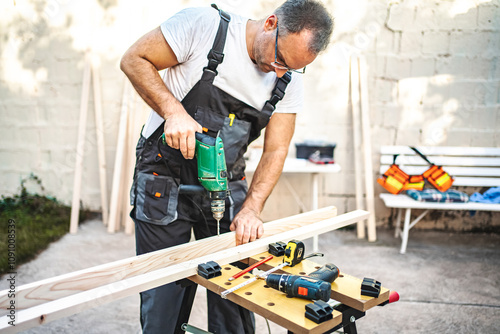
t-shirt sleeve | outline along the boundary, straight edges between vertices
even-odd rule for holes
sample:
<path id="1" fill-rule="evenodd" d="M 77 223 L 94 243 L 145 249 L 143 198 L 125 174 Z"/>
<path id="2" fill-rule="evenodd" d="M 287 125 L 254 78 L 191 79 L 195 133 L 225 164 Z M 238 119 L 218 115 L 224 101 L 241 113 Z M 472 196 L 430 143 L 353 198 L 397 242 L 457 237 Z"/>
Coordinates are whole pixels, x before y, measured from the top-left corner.
<path id="1" fill-rule="evenodd" d="M 304 91 L 302 74 L 292 73 L 292 79 L 287 87 L 285 91 L 285 95 L 282 101 L 277 104 L 275 112 L 278 113 L 299 113 L 303 109 L 304 103 Z"/>
<path id="2" fill-rule="evenodd" d="M 186 62 L 197 48 L 199 43 L 211 38 L 212 29 L 206 29 L 207 25 L 217 25 L 219 21 L 219 15 L 217 11 L 212 8 L 208 7 L 206 8 L 188 8 L 181 11 L 168 19 L 160 25 L 161 30 L 167 42 L 176 56 L 179 63 Z"/>

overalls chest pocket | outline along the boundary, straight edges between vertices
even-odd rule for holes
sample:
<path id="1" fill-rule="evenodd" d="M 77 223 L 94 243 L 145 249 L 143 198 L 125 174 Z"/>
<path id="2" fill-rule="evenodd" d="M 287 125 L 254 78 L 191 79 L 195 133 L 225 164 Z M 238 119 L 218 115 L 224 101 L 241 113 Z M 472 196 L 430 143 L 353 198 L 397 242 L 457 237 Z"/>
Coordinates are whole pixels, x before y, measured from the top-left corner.
<path id="1" fill-rule="evenodd" d="M 195 114 L 195 120 L 206 129 L 210 132 L 219 134 L 223 142 L 227 167 L 228 171 L 231 171 L 236 162 L 240 159 L 242 159 L 247 147 L 250 131 L 251 123 L 243 120 L 240 120 L 235 117 L 226 117 L 204 107 L 198 107 Z"/>

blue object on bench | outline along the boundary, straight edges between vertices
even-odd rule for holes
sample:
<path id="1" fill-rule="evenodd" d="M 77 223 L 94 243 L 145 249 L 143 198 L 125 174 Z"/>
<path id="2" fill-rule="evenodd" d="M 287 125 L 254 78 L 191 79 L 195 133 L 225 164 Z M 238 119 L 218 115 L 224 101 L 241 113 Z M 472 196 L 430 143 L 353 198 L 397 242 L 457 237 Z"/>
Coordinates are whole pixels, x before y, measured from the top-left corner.
<path id="1" fill-rule="evenodd" d="M 469 201 L 469 196 L 465 193 L 455 190 L 449 190 L 445 192 L 441 192 L 435 189 L 425 189 L 421 191 L 413 189 L 406 190 L 407 195 L 414 199 L 418 201 L 430 202 L 447 203 L 465 203 Z"/>
<path id="2" fill-rule="evenodd" d="M 485 192 L 481 194 L 477 192 L 473 193 L 470 198 L 470 201 L 475 202 L 483 203 L 500 204 L 500 187 L 494 187 L 489 189 Z"/>

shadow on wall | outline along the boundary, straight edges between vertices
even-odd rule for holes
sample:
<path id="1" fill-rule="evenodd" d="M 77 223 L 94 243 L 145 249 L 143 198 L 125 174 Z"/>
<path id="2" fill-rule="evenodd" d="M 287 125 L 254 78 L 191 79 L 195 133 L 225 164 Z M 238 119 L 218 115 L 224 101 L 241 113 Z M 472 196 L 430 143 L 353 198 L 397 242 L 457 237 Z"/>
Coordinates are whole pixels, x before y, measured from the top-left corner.
<path id="1" fill-rule="evenodd" d="M 500 75 L 498 66 L 500 55 L 500 21 L 498 17 L 498 3 L 486 2 L 479 4 L 472 2 L 464 3 L 459 1 L 418 7 L 413 5 L 394 4 L 389 8 L 386 28 L 392 31 L 399 42 L 399 53 L 386 56 L 384 76 L 377 79 L 392 87 L 391 96 L 387 98 L 385 104 L 389 109 L 389 115 L 383 118 L 396 127 L 395 136 L 390 144 L 469 146 L 497 146 L 500 132 L 497 112 Z"/>
<path id="2" fill-rule="evenodd" d="M 11 194 L 19 188 L 21 178 L 33 172 L 39 176 L 47 186 L 48 193 L 65 202 L 70 203 L 73 180 L 76 142 L 78 128 L 85 44 L 92 41 L 91 33 L 75 23 L 75 20 L 87 19 L 92 22 L 92 17 L 75 17 L 87 15 L 90 11 L 82 12 L 78 7 L 83 5 L 75 0 L 53 1 L 32 1 L 27 3 L 13 2 L 2 15 L 0 46 L 1 53 L 0 64 L 0 112 L 2 119 L 0 130 L 4 135 L 0 147 L 0 170 L 3 176 L 0 180 L 0 194 Z M 96 136 L 93 118 L 93 101 L 91 92 L 90 96 L 87 125 L 87 140 L 86 149 L 94 149 Z M 118 0 L 98 0 L 94 6 L 105 12 L 116 6 Z M 105 116 L 104 130 L 107 136 L 113 133 L 114 119 Z M 85 161 L 84 169 L 94 169 L 97 174 L 97 162 Z M 106 64 L 115 67 L 116 60 L 106 60 Z M 111 138 L 107 142 L 114 142 L 117 138 Z M 75 35 L 82 39 L 76 40 Z"/>
<path id="3" fill-rule="evenodd" d="M 395 3 L 389 7 L 384 30 L 392 33 L 394 44 L 392 50 L 385 50 L 375 56 L 379 65 L 382 58 L 384 64 L 375 70 L 376 98 L 375 107 L 379 113 L 375 127 L 375 151 L 381 145 L 466 146 L 477 146 L 498 147 L 500 143 L 500 115 L 498 108 L 500 101 L 500 13 L 498 1 L 468 2 L 454 1 L 431 4 Z M 472 217 L 468 212 L 442 212 L 431 215 L 419 228 L 433 228 L 455 230 L 489 230 L 497 220 L 497 213 L 481 212 Z M 389 215 L 389 211 L 378 201 L 377 216 L 384 221 Z M 376 185 L 376 193 L 384 191 Z"/>

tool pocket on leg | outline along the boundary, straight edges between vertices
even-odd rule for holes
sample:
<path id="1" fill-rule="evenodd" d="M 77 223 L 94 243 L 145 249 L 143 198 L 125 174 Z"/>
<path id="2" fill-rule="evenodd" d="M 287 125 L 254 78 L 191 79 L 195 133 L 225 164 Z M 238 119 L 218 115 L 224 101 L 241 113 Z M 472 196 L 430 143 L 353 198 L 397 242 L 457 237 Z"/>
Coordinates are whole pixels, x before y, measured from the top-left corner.
<path id="1" fill-rule="evenodd" d="M 130 206 L 134 206 L 136 194 L 137 174 L 137 169 L 141 159 L 142 159 L 142 153 L 144 150 L 145 145 L 146 141 L 146 138 L 142 136 L 142 133 L 136 147 L 136 164 L 134 170 L 133 181 L 130 192 Z"/>
<path id="2" fill-rule="evenodd" d="M 143 173 L 138 173 L 137 177 L 136 206 L 136 219 L 150 223 L 161 225 L 167 225 L 177 219 L 178 190 L 173 178 L 168 176 L 155 175 Z"/>

